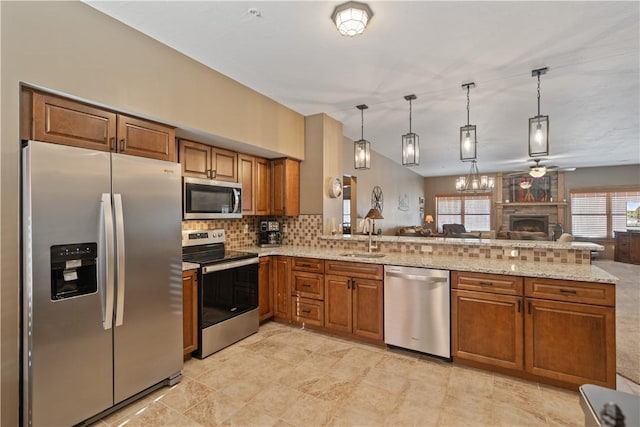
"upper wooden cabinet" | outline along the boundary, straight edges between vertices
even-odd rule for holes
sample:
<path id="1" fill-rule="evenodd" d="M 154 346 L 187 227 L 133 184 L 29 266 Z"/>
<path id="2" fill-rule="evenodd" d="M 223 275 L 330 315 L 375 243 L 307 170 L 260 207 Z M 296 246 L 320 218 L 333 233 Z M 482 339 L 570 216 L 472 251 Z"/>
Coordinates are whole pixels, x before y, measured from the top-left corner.
<path id="1" fill-rule="evenodd" d="M 245 215 L 270 215 L 270 206 L 269 202 L 270 190 L 269 186 L 270 178 L 269 173 L 270 169 L 268 160 L 263 158 L 256 157 L 245 154 L 238 154 L 238 180 L 242 185 L 242 213 Z"/>
<path id="2" fill-rule="evenodd" d="M 280 159 L 276 159 L 271 162 L 271 214 L 282 216 L 297 216 L 300 212 L 299 199 L 300 185 L 299 181 L 300 173 L 300 165 L 299 161 L 293 159 L 284 158 Z"/>
<path id="3" fill-rule="evenodd" d="M 24 89 L 21 95 L 21 139 L 30 139 L 91 149 L 114 152 L 169 161 L 176 161 L 175 131 L 172 127 L 157 123 L 132 117 L 73 100 L 45 93 Z"/>
<path id="4" fill-rule="evenodd" d="M 253 193 L 255 198 L 255 215 L 269 215 L 271 211 L 270 200 L 271 189 L 270 188 L 271 176 L 270 172 L 271 170 L 270 163 L 267 159 L 261 158 L 255 158 L 255 185 L 253 189 Z"/>
<path id="5" fill-rule="evenodd" d="M 235 152 L 219 148 L 196 142 L 185 140 L 179 140 L 180 150 L 179 160 L 182 166 L 183 176 L 189 176 L 199 178 L 223 181 L 238 182 L 238 154 Z"/>

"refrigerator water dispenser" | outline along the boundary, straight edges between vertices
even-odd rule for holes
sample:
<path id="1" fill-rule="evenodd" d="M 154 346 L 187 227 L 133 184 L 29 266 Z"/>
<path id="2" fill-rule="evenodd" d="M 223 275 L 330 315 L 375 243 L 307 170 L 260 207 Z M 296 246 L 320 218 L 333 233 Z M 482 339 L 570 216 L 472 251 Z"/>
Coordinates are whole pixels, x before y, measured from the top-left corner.
<path id="1" fill-rule="evenodd" d="M 51 300 L 55 301 L 88 294 L 92 294 L 97 292 L 97 276 L 96 272 L 97 260 L 97 243 L 68 244 L 51 246 Z"/>

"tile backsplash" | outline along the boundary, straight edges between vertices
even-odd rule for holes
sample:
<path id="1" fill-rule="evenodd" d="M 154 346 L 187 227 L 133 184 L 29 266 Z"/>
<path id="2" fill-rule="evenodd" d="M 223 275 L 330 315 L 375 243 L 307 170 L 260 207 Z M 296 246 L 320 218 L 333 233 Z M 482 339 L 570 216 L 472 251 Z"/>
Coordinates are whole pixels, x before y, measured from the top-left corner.
<path id="1" fill-rule="evenodd" d="M 482 259 L 515 260 L 545 263 L 574 264 L 590 264 L 591 251 L 576 249 L 559 249 L 519 248 L 516 257 L 506 253 L 504 246 L 447 244 L 432 244 L 432 256 L 440 256 Z M 322 215 L 317 215 L 301 215 L 297 217 L 269 217 L 280 222 L 283 236 L 283 245 L 352 251 L 366 251 L 367 241 L 351 241 L 322 237 L 323 223 Z M 258 242 L 259 221 L 267 217 L 246 216 L 241 219 L 231 220 L 193 220 L 183 221 L 182 228 L 199 230 L 208 229 L 225 229 L 227 248 L 231 249 L 249 246 L 256 246 Z M 421 253 L 422 247 L 428 240 L 423 243 L 383 241 L 378 243 L 379 251 L 386 252 L 408 253 L 412 254 Z"/>

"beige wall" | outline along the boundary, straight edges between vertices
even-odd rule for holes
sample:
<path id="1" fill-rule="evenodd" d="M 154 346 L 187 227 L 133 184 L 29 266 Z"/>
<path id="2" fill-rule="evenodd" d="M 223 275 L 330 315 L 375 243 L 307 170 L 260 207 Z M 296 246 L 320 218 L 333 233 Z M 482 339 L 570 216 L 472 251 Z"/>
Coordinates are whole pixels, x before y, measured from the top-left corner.
<path id="1" fill-rule="evenodd" d="M 397 227 L 423 224 L 419 210 L 419 197 L 424 197 L 425 191 L 425 181 L 423 177 L 415 173 L 409 168 L 398 164 L 372 150 L 371 155 L 371 170 L 355 170 L 353 158 L 353 141 L 344 137 L 343 150 L 343 169 L 345 174 L 357 177 L 358 187 L 357 201 L 358 205 L 357 210 L 359 218 L 363 218 L 371 207 L 371 193 L 375 185 L 383 189 L 384 199 L 383 220 L 376 220 L 376 229 L 381 228 L 384 235 L 395 235 Z M 409 204 L 409 211 L 398 210 L 400 198 L 406 194 Z M 398 141 L 398 156 L 402 147 Z"/>
<path id="2" fill-rule="evenodd" d="M 1 387 L 0 426 L 17 426 L 18 407 L 19 253 L 19 83 L 23 82 L 63 93 L 144 117 L 151 118 L 196 131 L 213 141 L 225 141 L 222 145 L 233 149 L 236 142 L 245 152 L 247 147 L 255 147 L 257 152 L 304 159 L 304 117 L 293 111 L 147 37 L 80 2 L 13 2 L 1 1 L 0 5 L 1 31 L 1 60 L 0 209 L 0 263 L 0 338 Z"/>

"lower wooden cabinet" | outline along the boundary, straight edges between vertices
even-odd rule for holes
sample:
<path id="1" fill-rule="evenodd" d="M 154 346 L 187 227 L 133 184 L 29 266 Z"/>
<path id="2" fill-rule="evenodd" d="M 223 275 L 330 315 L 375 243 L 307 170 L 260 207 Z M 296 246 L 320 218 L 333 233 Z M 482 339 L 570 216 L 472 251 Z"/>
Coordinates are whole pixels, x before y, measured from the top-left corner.
<path id="1" fill-rule="evenodd" d="M 490 365 L 519 370 L 523 369 L 523 321 L 522 302 L 523 298 L 509 295 L 501 295 L 454 289 L 452 293 L 452 352 L 455 359 L 465 359 Z"/>
<path id="2" fill-rule="evenodd" d="M 292 323 L 300 324 L 306 327 L 322 328 L 325 326 L 324 321 L 324 302 L 315 299 L 293 296 L 292 299 L 292 306 L 291 315 Z"/>
<path id="3" fill-rule="evenodd" d="M 580 385 L 590 383 L 616 389 L 615 337 L 615 286 L 608 284 L 537 278 L 524 278 L 490 275 L 482 273 L 452 272 L 452 352 L 455 361 L 496 370 L 534 380 L 576 389 Z"/>
<path id="4" fill-rule="evenodd" d="M 271 276 L 272 270 L 271 266 L 272 264 L 272 257 L 261 257 L 259 264 L 259 318 L 260 322 L 273 317 L 274 313 L 273 305 L 274 295 L 272 288 L 272 280 Z"/>
<path id="5" fill-rule="evenodd" d="M 190 357 L 191 353 L 197 349 L 198 343 L 198 291 L 197 270 L 189 270 L 183 272 L 183 353 L 186 358 Z"/>
<path id="6" fill-rule="evenodd" d="M 640 231 L 615 231 L 615 245 L 614 260 L 618 262 L 637 264 L 640 264 Z"/>
<path id="7" fill-rule="evenodd" d="M 272 268 L 272 282 L 274 298 L 274 303 L 273 307 L 275 319 L 281 321 L 289 323 L 291 320 L 291 284 L 290 280 L 291 272 L 291 267 L 290 258 L 285 256 L 276 256 L 272 258 L 271 270 Z"/>

